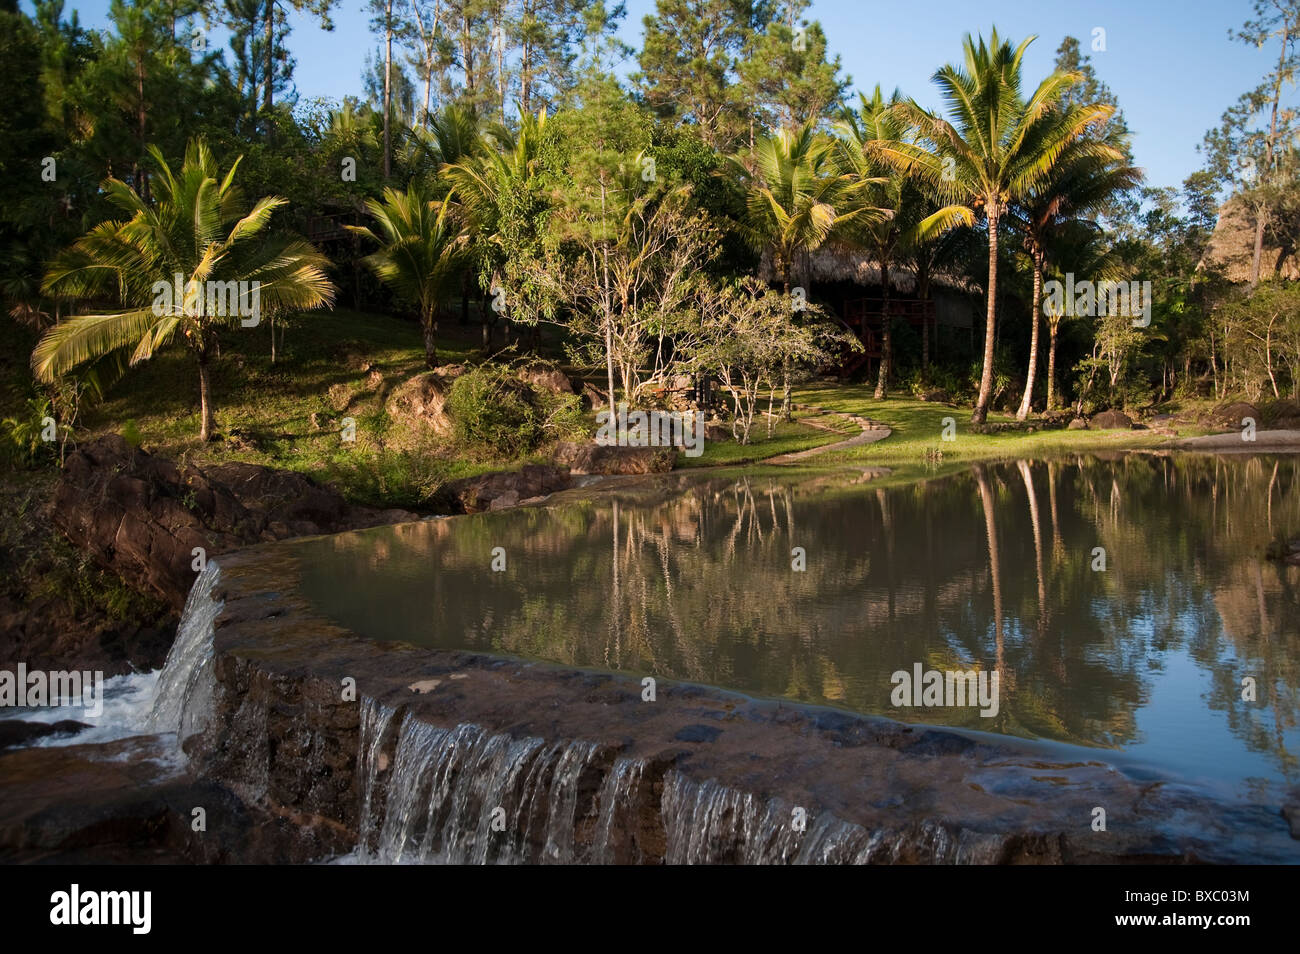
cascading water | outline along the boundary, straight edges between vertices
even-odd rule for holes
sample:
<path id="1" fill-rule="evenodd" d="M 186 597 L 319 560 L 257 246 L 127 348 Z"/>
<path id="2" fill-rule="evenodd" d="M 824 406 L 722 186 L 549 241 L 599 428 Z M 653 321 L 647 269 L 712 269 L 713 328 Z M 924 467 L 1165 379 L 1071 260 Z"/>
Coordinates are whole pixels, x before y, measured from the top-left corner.
<path id="1" fill-rule="evenodd" d="M 423 723 L 410 712 L 398 721 L 394 710 L 366 698 L 362 709 L 358 770 L 361 781 L 360 848 L 353 860 L 375 863 L 600 863 L 660 861 L 658 851 L 649 856 L 639 841 L 639 827 L 657 820 L 663 831 L 663 861 L 672 864 L 727 863 L 862 863 L 891 848 L 887 841 L 828 813 L 808 820 L 806 832 L 793 825 L 792 806 L 732 790 L 711 781 L 696 784 L 674 770 L 662 776 L 662 793 L 656 801 L 649 763 L 636 759 L 606 760 L 599 747 L 588 742 L 549 743 L 532 737 L 518 739 L 464 723 L 448 730 Z"/>
<path id="2" fill-rule="evenodd" d="M 516 738 L 464 723 L 449 730 L 428 725 L 408 712 L 398 725 L 391 770 L 382 751 L 394 711 L 367 699 L 363 706 L 358 766 L 362 781 L 360 860 L 383 863 L 571 863 L 603 857 L 608 852 L 601 835 L 610 831 L 609 817 L 615 811 L 614 791 L 598 782 L 604 771 L 598 746 L 582 741 L 549 744 L 539 738 Z M 595 839 L 587 845 L 578 833 L 585 823 L 594 818 Z M 381 821 L 377 807 L 380 778 L 385 775 L 386 798 Z"/>
<path id="3" fill-rule="evenodd" d="M 213 591 L 220 576 L 219 565 L 209 560 L 196 579 L 186 600 L 175 639 L 157 681 L 153 706 L 142 730 L 149 733 L 177 733 L 178 742 L 202 729 L 210 713 L 214 683 L 212 668 L 214 624 L 223 604 L 213 599 Z"/>
<path id="4" fill-rule="evenodd" d="M 798 831 L 794 823 L 794 807 L 777 800 L 764 800 L 711 782 L 695 783 L 674 770 L 665 775 L 661 808 L 667 840 L 665 861 L 670 864 L 700 864 L 733 863 L 753 864 L 866 863 L 876 843 L 866 830 L 827 814 L 807 819 L 805 831 Z"/>
<path id="5" fill-rule="evenodd" d="M 210 561 L 196 579 L 185 604 L 172 647 L 161 670 L 112 677 L 104 681 L 104 708 L 100 716 L 89 716 L 76 699 L 71 704 L 20 711 L 23 720 L 53 722 L 71 719 L 90 725 L 80 733 L 50 736 L 37 740 L 36 745 L 47 746 L 108 742 L 137 736 L 174 733 L 179 741 L 200 730 L 210 714 L 214 682 L 212 669 L 214 621 L 223 606 L 211 597 L 220 574 L 217 563 Z"/>

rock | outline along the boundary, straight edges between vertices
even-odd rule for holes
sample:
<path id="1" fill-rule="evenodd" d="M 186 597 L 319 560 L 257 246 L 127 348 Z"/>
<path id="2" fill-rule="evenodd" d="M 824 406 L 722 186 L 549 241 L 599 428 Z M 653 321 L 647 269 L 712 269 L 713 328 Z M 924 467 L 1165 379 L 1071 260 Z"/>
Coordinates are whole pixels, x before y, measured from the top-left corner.
<path id="1" fill-rule="evenodd" d="M 209 557 L 267 539 L 328 533 L 417 519 L 419 515 L 404 511 L 381 511 L 348 503 L 339 494 L 302 474 L 245 463 L 234 463 L 182 468 L 168 460 L 137 450 L 133 452 L 120 436 L 109 435 L 82 446 L 68 456 L 54 493 L 52 519 L 58 529 L 97 563 L 140 591 L 152 594 L 179 610 L 195 577 L 193 549 L 200 546 Z"/>
<path id="2" fill-rule="evenodd" d="M 348 384 L 339 382 L 333 385 L 327 390 L 327 399 L 330 405 L 335 411 L 342 412 L 349 406 L 353 397 L 353 390 Z"/>
<path id="3" fill-rule="evenodd" d="M 467 368 L 464 364 L 448 364 L 438 366 L 433 369 L 433 372 L 442 378 L 445 382 L 449 383 L 466 372 Z"/>
<path id="4" fill-rule="evenodd" d="M 1252 404 L 1245 402 L 1234 402 L 1222 405 L 1213 410 L 1205 417 L 1204 422 L 1216 426 L 1235 430 L 1239 430 L 1244 426 L 1243 419 L 1250 418 L 1255 422 L 1256 426 L 1262 428 L 1263 423 L 1260 410 Z"/>
<path id="5" fill-rule="evenodd" d="M 1071 420 L 1067 426 L 1067 429 L 1072 430 L 1086 430 L 1089 426 L 1087 421 L 1079 416 Z"/>
<path id="6" fill-rule="evenodd" d="M 349 851 L 356 839 L 337 822 L 300 812 L 271 812 L 240 798 L 229 787 L 164 768 L 170 753 L 129 738 L 116 743 L 16 749 L 0 754 L 0 862 L 13 863 L 235 863 L 304 862 Z M 207 831 L 195 832 L 192 828 L 194 806 L 205 808 Z"/>
<path id="7" fill-rule="evenodd" d="M 0 750 L 27 745 L 36 740 L 50 736 L 62 736 L 73 735 L 92 726 L 72 720 L 64 720 L 53 723 L 31 722 L 16 720 L 2 720 L 0 724 Z"/>
<path id="8" fill-rule="evenodd" d="M 674 447 L 626 447 L 595 444 L 580 444 L 573 442 L 562 442 L 556 446 L 553 460 L 557 465 L 566 467 L 572 474 L 587 475 L 631 475 L 669 472 L 675 466 L 677 453 Z"/>
<path id="9" fill-rule="evenodd" d="M 444 436 L 452 433 L 453 423 L 444 405 L 451 386 L 448 379 L 437 371 L 418 374 L 394 388 L 386 404 L 387 413 L 397 426 L 393 429 L 398 433 L 417 438 L 422 431 Z"/>
<path id="10" fill-rule="evenodd" d="M 554 394 L 574 394 L 572 382 L 554 366 L 540 366 L 519 368 L 519 379 L 535 392 L 548 392 Z"/>
<path id="11" fill-rule="evenodd" d="M 705 438 L 706 442 L 724 442 L 733 440 L 734 436 L 731 427 L 726 424 L 715 422 L 706 423 L 705 434 Z"/>
<path id="12" fill-rule="evenodd" d="M 597 388 L 589 382 L 584 382 L 580 396 L 584 409 L 595 410 L 608 406 L 608 398 L 606 392 Z"/>
<path id="13" fill-rule="evenodd" d="M 451 482 L 439 493 L 449 508 L 469 513 L 513 507 L 526 500 L 534 501 L 569 487 L 571 482 L 568 469 L 546 465 L 527 465 L 519 471 L 497 472 Z"/>
<path id="14" fill-rule="evenodd" d="M 949 404 L 953 402 L 951 396 L 946 390 L 940 389 L 933 389 L 924 393 L 920 396 L 920 400 L 927 402 L 942 403 Z"/>
<path id="15" fill-rule="evenodd" d="M 1278 430 L 1295 430 L 1300 429 L 1300 401 L 1288 399 L 1278 399 L 1260 407 L 1263 422 L 1267 424 L 1269 429 Z"/>
<path id="16" fill-rule="evenodd" d="M 1118 410 L 1110 409 L 1099 413 L 1093 416 L 1090 423 L 1091 428 L 1103 430 L 1127 430 L 1133 428 L 1133 421 L 1129 416 Z"/>

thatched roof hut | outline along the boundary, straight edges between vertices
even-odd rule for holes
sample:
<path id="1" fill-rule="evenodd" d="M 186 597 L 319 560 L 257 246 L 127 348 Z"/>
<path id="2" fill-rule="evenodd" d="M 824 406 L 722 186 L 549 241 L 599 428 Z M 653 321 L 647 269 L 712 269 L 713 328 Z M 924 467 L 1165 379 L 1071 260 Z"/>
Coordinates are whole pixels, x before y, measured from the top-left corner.
<path id="1" fill-rule="evenodd" d="M 792 273 L 792 284 L 808 281 L 814 286 L 837 283 L 849 283 L 864 287 L 879 288 L 882 284 L 879 266 L 869 253 L 857 246 L 831 240 L 815 251 L 798 254 Z M 904 263 L 899 262 L 892 265 L 890 271 L 891 290 L 902 296 L 914 295 L 917 291 L 915 270 Z M 978 290 L 964 279 L 945 272 L 932 272 L 930 277 L 931 287 L 978 294 Z M 764 252 L 760 265 L 760 278 L 773 283 L 777 281 L 770 254 Z"/>

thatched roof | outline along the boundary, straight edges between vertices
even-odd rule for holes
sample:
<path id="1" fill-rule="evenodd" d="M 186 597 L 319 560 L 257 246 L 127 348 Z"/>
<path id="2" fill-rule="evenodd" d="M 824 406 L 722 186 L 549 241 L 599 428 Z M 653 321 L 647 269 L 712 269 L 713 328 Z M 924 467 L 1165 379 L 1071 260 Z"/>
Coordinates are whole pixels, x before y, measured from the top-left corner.
<path id="1" fill-rule="evenodd" d="M 832 282 L 851 282 L 858 285 L 879 287 L 881 283 L 880 268 L 868 253 L 857 247 L 842 243 L 829 242 L 813 252 L 799 255 L 792 273 L 792 284 L 808 279 L 814 285 Z M 904 263 L 895 263 L 890 270 L 891 289 L 904 295 L 916 294 L 916 277 L 914 269 Z M 965 292 L 976 291 L 965 280 L 944 272 L 931 272 L 931 287 L 941 287 Z M 764 253 L 760 265 L 760 278 L 773 283 L 776 278 L 769 253 Z"/>
<path id="2" fill-rule="evenodd" d="M 1215 230 L 1198 265 L 1198 270 L 1217 272 L 1233 283 L 1249 282 L 1253 256 L 1256 224 L 1254 213 L 1240 196 L 1234 196 L 1221 207 Z M 1270 244 L 1266 233 L 1261 256 L 1260 279 L 1268 279 L 1279 275 L 1286 280 L 1300 279 L 1300 265 L 1294 256 Z"/>

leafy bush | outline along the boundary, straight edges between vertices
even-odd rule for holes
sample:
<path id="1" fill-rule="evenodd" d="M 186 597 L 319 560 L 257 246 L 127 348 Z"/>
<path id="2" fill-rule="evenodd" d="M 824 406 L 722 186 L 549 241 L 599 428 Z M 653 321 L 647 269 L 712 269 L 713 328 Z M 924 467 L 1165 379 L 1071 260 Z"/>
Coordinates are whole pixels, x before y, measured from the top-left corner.
<path id="1" fill-rule="evenodd" d="M 585 422 L 578 396 L 571 394 L 555 394 L 548 391 L 534 392 L 518 378 L 517 367 L 505 364 L 484 364 L 473 369 L 455 379 L 447 399 L 447 408 L 453 420 L 455 437 L 462 443 L 480 447 L 498 456 L 514 458 L 528 453 L 547 440 L 570 437 L 585 431 Z"/>
<path id="2" fill-rule="evenodd" d="M 0 458 L 12 466 L 28 467 L 51 462 L 57 458 L 58 443 L 46 439 L 48 424 L 55 418 L 52 402 L 48 399 L 29 399 L 27 403 L 25 415 L 18 417 L 8 417 L 0 421 Z"/>

